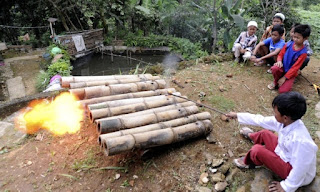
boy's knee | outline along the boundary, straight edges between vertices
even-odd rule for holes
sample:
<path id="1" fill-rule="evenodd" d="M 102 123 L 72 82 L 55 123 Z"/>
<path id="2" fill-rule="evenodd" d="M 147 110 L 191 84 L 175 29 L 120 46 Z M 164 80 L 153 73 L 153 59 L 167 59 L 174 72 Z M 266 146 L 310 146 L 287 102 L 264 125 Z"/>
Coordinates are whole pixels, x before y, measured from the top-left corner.
<path id="1" fill-rule="evenodd" d="M 273 73 L 283 70 L 277 66 L 276 67 L 275 65 L 271 67 L 271 70 Z"/>
<path id="2" fill-rule="evenodd" d="M 287 86 L 280 86 L 278 90 L 279 94 L 284 93 L 291 91 L 291 87 Z"/>
<path id="3" fill-rule="evenodd" d="M 240 49 L 241 48 L 241 44 L 239 43 L 235 43 L 234 48 L 236 49 Z"/>
<path id="4" fill-rule="evenodd" d="M 251 148 L 250 153 L 251 157 L 256 156 L 263 150 L 265 149 L 265 147 L 259 144 L 256 144 Z"/>

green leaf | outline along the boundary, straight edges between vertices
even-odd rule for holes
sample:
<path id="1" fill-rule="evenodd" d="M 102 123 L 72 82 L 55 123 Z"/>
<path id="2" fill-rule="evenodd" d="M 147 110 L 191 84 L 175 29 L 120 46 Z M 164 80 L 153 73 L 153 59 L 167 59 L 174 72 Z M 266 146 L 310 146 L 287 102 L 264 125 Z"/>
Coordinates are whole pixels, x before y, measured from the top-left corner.
<path id="1" fill-rule="evenodd" d="M 225 0 L 225 5 L 229 11 L 232 7 L 232 0 Z"/>
<path id="2" fill-rule="evenodd" d="M 146 15 L 150 15 L 151 13 L 150 9 L 147 8 L 142 6 L 135 6 L 136 9 L 140 11 Z"/>
<path id="3" fill-rule="evenodd" d="M 244 18 L 239 15 L 235 15 L 231 14 L 231 16 L 233 19 L 235 24 L 241 29 L 243 28 L 244 24 Z"/>
<path id="4" fill-rule="evenodd" d="M 229 16 L 229 12 L 228 8 L 224 5 L 221 7 L 221 11 L 223 12 L 221 12 L 224 18 L 227 18 Z"/>

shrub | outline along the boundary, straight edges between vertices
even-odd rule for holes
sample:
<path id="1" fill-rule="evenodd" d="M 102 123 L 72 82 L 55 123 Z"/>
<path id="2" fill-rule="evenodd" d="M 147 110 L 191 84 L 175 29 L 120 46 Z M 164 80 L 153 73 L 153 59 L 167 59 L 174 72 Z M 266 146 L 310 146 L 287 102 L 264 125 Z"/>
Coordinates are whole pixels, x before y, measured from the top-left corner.
<path id="1" fill-rule="evenodd" d="M 72 66 L 70 66 L 70 61 L 64 60 L 65 59 L 60 59 L 55 63 L 51 64 L 48 68 L 48 70 L 47 72 L 49 75 L 51 77 L 57 74 L 60 74 L 62 76 L 69 76 L 71 74 Z"/>
<path id="2" fill-rule="evenodd" d="M 47 72 L 42 71 L 42 72 L 39 73 L 37 77 L 36 84 L 36 89 L 40 92 L 46 89 L 46 87 L 49 83 L 50 79 L 51 78 Z"/>

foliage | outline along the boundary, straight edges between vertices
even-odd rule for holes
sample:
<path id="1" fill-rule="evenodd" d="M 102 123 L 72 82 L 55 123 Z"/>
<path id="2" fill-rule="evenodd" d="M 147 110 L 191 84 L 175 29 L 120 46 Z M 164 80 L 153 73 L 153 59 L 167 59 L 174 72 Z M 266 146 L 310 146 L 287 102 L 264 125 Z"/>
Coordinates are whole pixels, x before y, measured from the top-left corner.
<path id="1" fill-rule="evenodd" d="M 65 60 L 63 59 L 59 59 L 58 61 L 52 64 L 48 67 L 48 71 L 47 71 L 50 77 L 54 76 L 54 75 L 58 74 L 62 76 L 69 76 L 71 74 L 72 66 L 70 66 L 70 61 Z"/>
<path id="2" fill-rule="evenodd" d="M 40 72 L 37 77 L 36 84 L 36 88 L 39 92 L 45 90 L 47 85 L 49 84 L 50 78 L 51 78 L 47 72 Z"/>

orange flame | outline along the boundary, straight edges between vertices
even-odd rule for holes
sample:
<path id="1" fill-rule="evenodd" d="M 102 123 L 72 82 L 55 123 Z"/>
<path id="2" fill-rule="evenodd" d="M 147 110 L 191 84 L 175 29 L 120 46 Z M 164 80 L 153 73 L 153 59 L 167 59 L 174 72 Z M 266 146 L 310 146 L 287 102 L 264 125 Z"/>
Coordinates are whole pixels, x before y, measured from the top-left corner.
<path id="1" fill-rule="evenodd" d="M 80 130 L 81 124 L 83 117 L 84 110 L 80 103 L 77 102 L 78 99 L 73 95 L 67 92 L 63 92 L 58 96 L 51 102 L 45 99 L 41 100 L 35 100 L 30 103 L 28 107 L 22 110 L 20 114 L 16 117 L 15 122 L 17 128 L 27 133 L 32 134 L 36 133 L 38 130 L 43 129 L 47 130 L 51 132 L 55 135 L 62 135 L 68 133 L 75 133 Z"/>

